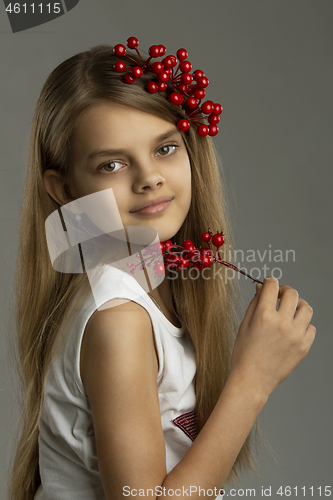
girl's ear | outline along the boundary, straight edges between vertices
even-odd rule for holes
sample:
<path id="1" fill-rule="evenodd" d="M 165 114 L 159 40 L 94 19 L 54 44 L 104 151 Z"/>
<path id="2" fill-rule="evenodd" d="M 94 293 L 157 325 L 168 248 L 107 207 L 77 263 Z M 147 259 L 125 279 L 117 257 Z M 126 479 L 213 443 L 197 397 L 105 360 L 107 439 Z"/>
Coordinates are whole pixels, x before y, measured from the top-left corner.
<path id="1" fill-rule="evenodd" d="M 61 206 L 67 204 L 75 199 L 71 193 L 70 189 L 65 180 L 55 169 L 49 169 L 44 172 L 43 176 L 43 180 L 44 184 L 46 190 L 53 200 Z"/>

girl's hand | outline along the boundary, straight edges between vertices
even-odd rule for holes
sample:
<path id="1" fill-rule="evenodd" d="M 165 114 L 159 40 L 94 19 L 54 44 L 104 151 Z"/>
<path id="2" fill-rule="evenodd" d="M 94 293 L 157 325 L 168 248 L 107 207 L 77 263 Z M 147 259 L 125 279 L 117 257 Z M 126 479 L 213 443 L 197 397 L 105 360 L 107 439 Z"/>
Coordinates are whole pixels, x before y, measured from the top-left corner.
<path id="1" fill-rule="evenodd" d="M 272 277 L 267 277 L 262 285 L 257 284 L 257 293 L 251 302 L 241 323 L 234 347 L 231 364 L 231 372 L 245 378 L 253 383 L 264 396 L 268 397 L 281 382 L 286 379 L 307 354 L 314 340 L 316 331 L 315 327 L 309 324 L 313 314 L 313 310 L 304 300 L 299 298 L 298 291 L 286 285 L 279 286 L 278 281 Z M 279 306 L 276 310 L 277 299 L 280 299 Z"/>

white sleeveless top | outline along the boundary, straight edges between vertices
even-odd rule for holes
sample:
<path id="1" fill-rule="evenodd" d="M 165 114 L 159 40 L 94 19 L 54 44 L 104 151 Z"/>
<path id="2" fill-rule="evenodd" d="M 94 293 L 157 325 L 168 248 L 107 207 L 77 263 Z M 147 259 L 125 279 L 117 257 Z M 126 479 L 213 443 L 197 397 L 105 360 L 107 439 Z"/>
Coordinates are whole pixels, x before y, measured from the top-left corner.
<path id="1" fill-rule="evenodd" d="M 69 333 L 65 334 L 46 379 L 43 405 L 39 425 L 39 464 L 42 483 L 35 496 L 35 500 L 72 500 L 77 497 L 81 500 L 105 499 L 97 462 L 94 430 L 90 405 L 80 375 L 80 348 L 86 324 L 96 309 L 112 298 L 125 298 L 135 301 L 147 310 L 152 322 L 159 363 L 157 382 L 161 417 L 166 449 L 166 464 L 168 474 L 183 457 L 190 447 L 196 435 L 196 428 L 194 412 L 195 402 L 194 376 L 196 372 L 195 353 L 193 345 L 185 330 L 175 327 L 165 316 L 146 293 L 133 276 L 115 267 L 107 266 L 106 270 L 98 282 L 89 298 L 76 316 Z"/>

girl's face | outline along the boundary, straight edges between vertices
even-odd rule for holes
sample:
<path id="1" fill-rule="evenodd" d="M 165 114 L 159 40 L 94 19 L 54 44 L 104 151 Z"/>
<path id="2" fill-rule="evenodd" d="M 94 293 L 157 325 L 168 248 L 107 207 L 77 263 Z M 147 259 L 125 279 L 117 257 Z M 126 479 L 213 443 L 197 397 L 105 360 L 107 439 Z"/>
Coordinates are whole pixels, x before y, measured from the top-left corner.
<path id="1" fill-rule="evenodd" d="M 116 104 L 104 103 L 88 109 L 83 113 L 74 132 L 71 144 L 72 152 L 72 174 L 66 182 L 74 198 L 79 198 L 105 189 L 112 188 L 121 218 L 124 226 L 150 226 L 157 231 L 161 242 L 175 235 L 182 225 L 190 208 L 191 198 L 191 169 L 186 147 L 176 126 L 154 115 Z M 171 200 L 144 211 L 136 211 L 145 203 L 161 197 Z"/>

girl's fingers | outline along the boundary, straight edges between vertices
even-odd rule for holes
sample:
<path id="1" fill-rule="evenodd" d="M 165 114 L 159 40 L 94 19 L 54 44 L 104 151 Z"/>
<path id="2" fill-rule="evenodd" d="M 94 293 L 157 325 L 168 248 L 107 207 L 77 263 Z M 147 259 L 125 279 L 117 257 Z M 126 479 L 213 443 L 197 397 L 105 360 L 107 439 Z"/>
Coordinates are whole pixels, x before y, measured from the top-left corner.
<path id="1" fill-rule="evenodd" d="M 299 295 L 297 291 L 291 287 L 286 285 L 281 285 L 279 291 L 279 295 L 280 301 L 278 311 L 283 315 L 293 318 L 299 303 Z"/>
<path id="2" fill-rule="evenodd" d="M 255 312 L 258 307 L 267 307 L 276 310 L 276 305 L 279 292 L 278 280 L 272 277 L 265 278 L 265 279 L 263 284 L 256 283 L 256 294 L 250 303 L 247 310 L 242 323 L 242 327 L 248 326 Z"/>
<path id="3" fill-rule="evenodd" d="M 242 322 L 242 326 L 244 327 L 248 325 L 249 324 L 251 320 L 258 303 L 258 301 L 261 291 L 262 285 L 257 283 L 256 286 L 256 293 L 252 300 L 251 301 L 248 307 Z"/>
<path id="4" fill-rule="evenodd" d="M 298 323 L 303 323 L 309 324 L 313 315 L 313 310 L 311 306 L 304 300 L 303 299 L 299 299 L 298 304 L 298 306 L 294 316 L 294 321 Z M 308 326 L 312 326 L 314 325 L 310 325 Z"/>
<path id="5" fill-rule="evenodd" d="M 308 344 L 308 351 L 315 339 L 316 333 L 316 329 L 314 325 L 310 324 L 309 324 L 305 332 L 304 338 L 307 340 Z"/>
<path id="6" fill-rule="evenodd" d="M 298 292 L 294 289 L 286 285 L 282 285 L 279 287 L 278 282 L 275 278 L 271 277 L 265 279 L 263 285 L 257 283 L 256 288 L 256 294 L 250 303 L 242 322 L 242 327 L 248 327 L 257 309 L 264 309 L 264 308 L 276 311 L 277 300 L 280 299 L 278 310 L 281 318 L 284 317 L 294 321 L 304 328 L 304 333 L 309 324 L 313 314 L 312 309 L 307 302 L 299 298 Z M 312 329 L 314 328 L 311 324 Z"/>
<path id="7" fill-rule="evenodd" d="M 279 293 L 279 283 L 277 279 L 271 276 L 265 278 L 262 287 L 258 303 L 258 308 L 264 307 L 275 311 Z"/>

